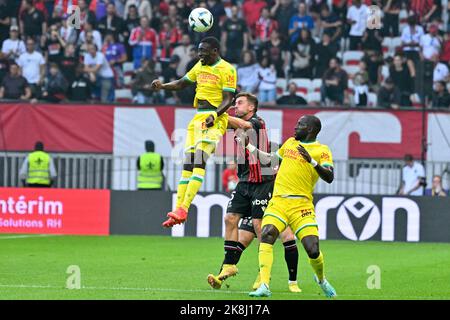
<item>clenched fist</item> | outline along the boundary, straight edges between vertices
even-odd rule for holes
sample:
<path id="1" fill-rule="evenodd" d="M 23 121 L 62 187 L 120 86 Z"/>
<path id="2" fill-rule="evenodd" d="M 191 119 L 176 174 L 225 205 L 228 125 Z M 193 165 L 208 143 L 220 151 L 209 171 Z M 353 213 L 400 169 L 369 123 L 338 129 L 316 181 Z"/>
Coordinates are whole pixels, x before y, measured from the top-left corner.
<path id="1" fill-rule="evenodd" d="M 154 80 L 153 80 L 151 84 L 151 88 L 154 90 L 158 91 L 158 90 L 162 89 L 162 85 L 163 86 L 160 80 L 158 79 Z"/>

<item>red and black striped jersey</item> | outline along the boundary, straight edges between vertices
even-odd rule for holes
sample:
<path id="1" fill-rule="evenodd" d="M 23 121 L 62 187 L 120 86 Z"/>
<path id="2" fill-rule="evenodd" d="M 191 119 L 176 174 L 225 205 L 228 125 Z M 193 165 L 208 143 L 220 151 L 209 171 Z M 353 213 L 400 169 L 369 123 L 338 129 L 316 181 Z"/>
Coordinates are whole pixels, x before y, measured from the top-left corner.
<path id="1" fill-rule="evenodd" d="M 270 163 L 265 163 L 260 160 L 256 153 L 252 154 L 246 149 L 238 145 L 237 156 L 239 182 L 258 183 L 262 183 L 275 180 L 275 173 Z M 246 132 L 249 137 L 249 143 L 255 146 L 260 150 L 265 152 L 270 153 L 270 142 L 268 136 L 265 122 L 262 118 L 255 114 L 248 120 L 252 125 L 253 129 L 246 130 Z"/>

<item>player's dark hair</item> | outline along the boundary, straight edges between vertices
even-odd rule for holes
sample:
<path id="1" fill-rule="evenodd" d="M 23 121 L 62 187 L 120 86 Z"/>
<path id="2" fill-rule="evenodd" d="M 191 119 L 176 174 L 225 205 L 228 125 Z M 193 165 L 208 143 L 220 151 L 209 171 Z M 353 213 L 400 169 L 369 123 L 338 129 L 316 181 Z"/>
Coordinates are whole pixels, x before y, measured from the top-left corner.
<path id="1" fill-rule="evenodd" d="M 207 43 L 212 47 L 210 48 L 214 49 L 220 50 L 220 44 L 219 40 L 215 37 L 211 36 L 209 36 L 204 38 L 199 42 L 202 43 Z"/>
<path id="2" fill-rule="evenodd" d="M 246 97 L 248 102 L 254 106 L 254 112 L 256 113 L 258 109 L 258 101 L 257 97 L 253 94 L 248 92 L 240 92 L 235 96 L 235 100 L 236 99 L 240 97 Z"/>
<path id="3" fill-rule="evenodd" d="M 145 147 L 147 152 L 154 152 L 155 148 L 154 142 L 150 140 L 146 140 L 148 141 L 145 141 Z"/>
<path id="4" fill-rule="evenodd" d="M 414 159 L 412 155 L 410 154 L 406 154 L 404 157 L 404 161 L 413 161 Z"/>
<path id="5" fill-rule="evenodd" d="M 35 144 L 35 146 L 34 150 L 37 151 L 42 151 L 44 150 L 44 146 L 43 142 L 39 141 L 38 140 Z"/>

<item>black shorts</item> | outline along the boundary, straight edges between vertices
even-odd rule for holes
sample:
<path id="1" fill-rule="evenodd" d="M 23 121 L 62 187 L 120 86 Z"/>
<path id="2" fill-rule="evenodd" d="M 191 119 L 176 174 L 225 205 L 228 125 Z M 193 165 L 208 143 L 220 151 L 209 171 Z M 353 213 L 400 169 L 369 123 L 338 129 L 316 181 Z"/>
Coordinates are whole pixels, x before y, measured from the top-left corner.
<path id="1" fill-rule="evenodd" d="M 274 185 L 274 181 L 269 181 L 269 182 L 258 184 L 239 182 L 235 190 L 232 192 L 231 199 L 228 204 L 227 213 L 235 213 L 240 215 L 243 217 L 248 217 L 256 219 L 262 219 L 265 210 L 268 205 L 270 198 L 271 200 Z"/>

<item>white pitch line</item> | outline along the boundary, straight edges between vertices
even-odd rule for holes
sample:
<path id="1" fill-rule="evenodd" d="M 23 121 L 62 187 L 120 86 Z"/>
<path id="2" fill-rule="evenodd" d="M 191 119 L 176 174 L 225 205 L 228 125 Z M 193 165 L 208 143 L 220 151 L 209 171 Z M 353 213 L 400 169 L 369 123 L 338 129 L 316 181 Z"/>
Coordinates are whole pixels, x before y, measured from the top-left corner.
<path id="1" fill-rule="evenodd" d="M 26 238 L 43 237 L 59 236 L 54 234 L 52 235 L 47 235 L 39 234 L 37 235 L 24 235 L 6 236 L 0 236 L 0 240 L 17 239 Z"/>
<path id="2" fill-rule="evenodd" d="M 209 290 L 199 289 L 185 289 L 163 288 L 142 288 L 120 287 L 100 287 L 82 286 L 80 290 L 92 290 L 115 291 L 134 291 L 151 292 L 151 291 L 160 292 L 193 293 L 236 294 L 247 294 L 251 291 L 241 291 L 219 290 L 207 289 Z M 413 296 L 387 296 L 365 295 L 338 294 L 338 297 L 361 297 L 372 298 L 372 300 L 379 299 L 383 300 L 386 299 L 394 299 L 398 300 L 411 299 L 450 299 L 449 297 Z M 5 284 L 0 284 L 0 288 L 18 288 L 41 289 L 61 289 L 65 290 L 67 289 L 61 286 L 45 285 L 36 285 L 14 284 L 9 285 Z M 287 295 L 291 296 L 295 295 L 299 297 L 305 296 L 318 297 L 318 294 L 313 294 L 301 293 L 295 294 L 288 292 L 282 292 L 272 291 L 273 294 L 280 295 Z M 77 289 L 73 289 L 74 291 L 78 291 Z"/>

